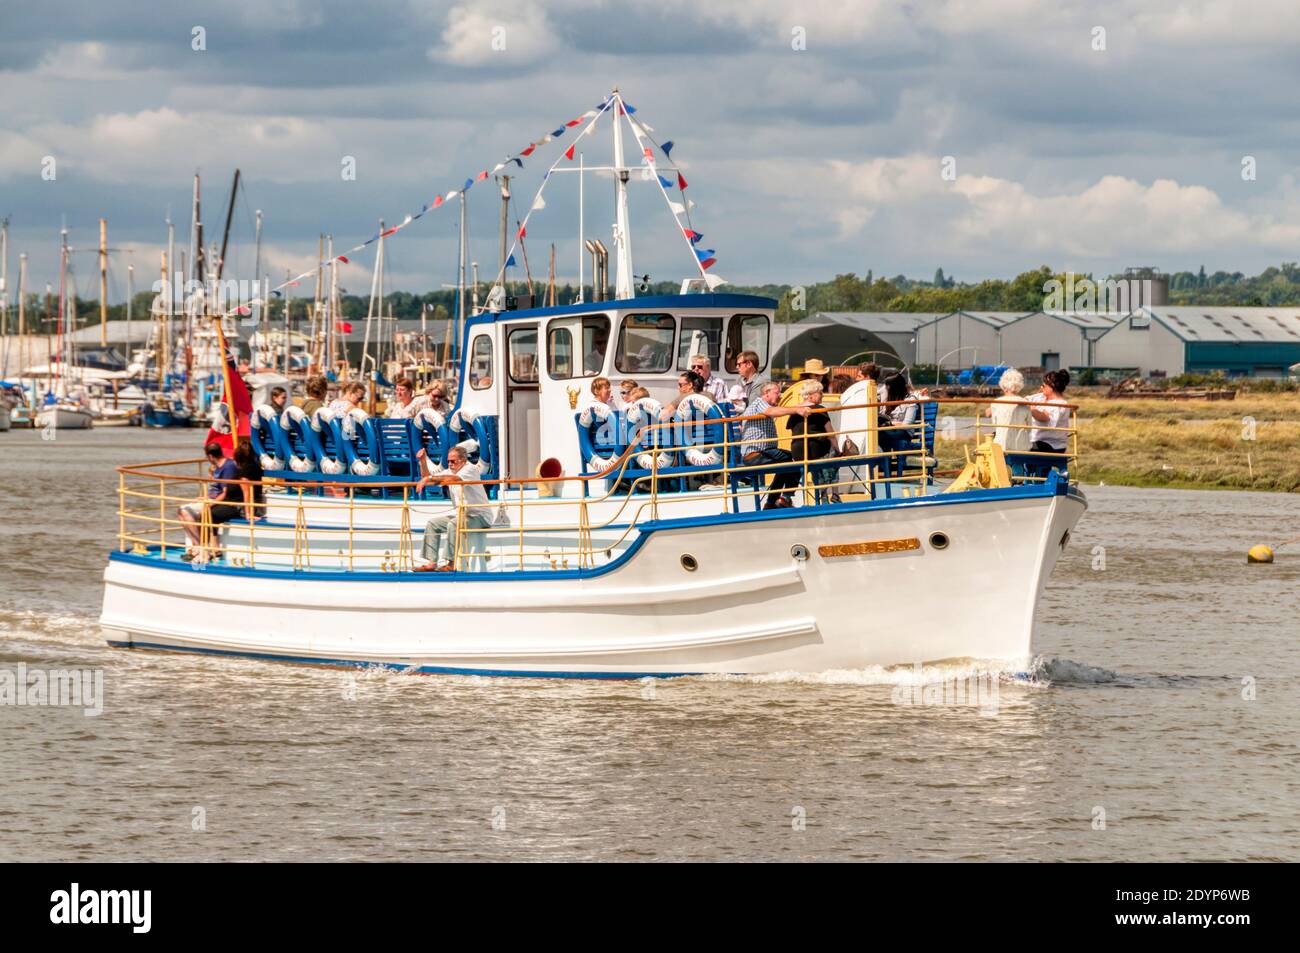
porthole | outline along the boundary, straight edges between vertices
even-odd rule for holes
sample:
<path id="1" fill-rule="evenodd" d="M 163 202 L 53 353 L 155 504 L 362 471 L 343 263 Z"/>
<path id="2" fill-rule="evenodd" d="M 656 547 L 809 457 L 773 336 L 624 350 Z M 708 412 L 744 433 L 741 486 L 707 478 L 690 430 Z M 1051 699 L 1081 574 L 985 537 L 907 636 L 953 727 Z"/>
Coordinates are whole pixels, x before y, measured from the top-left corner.
<path id="1" fill-rule="evenodd" d="M 790 554 L 792 558 L 798 561 L 806 561 L 809 557 L 809 550 L 804 544 L 796 544 L 791 547 Z"/>
<path id="2" fill-rule="evenodd" d="M 942 550 L 947 548 L 950 542 L 949 538 L 946 533 L 938 532 L 934 532 L 929 537 L 929 542 L 931 547 L 936 550 Z"/>
<path id="3" fill-rule="evenodd" d="M 698 561 L 693 555 L 687 554 L 683 554 L 680 558 L 681 565 L 683 569 L 689 572 L 693 572 L 697 570 L 698 566 Z"/>

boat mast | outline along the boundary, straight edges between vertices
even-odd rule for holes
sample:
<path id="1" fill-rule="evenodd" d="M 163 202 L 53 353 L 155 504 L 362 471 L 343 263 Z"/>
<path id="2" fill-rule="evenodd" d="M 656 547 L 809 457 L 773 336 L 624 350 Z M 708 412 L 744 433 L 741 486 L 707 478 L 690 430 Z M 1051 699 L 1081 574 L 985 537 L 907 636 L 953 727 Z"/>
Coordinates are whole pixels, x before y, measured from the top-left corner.
<path id="1" fill-rule="evenodd" d="M 501 284 L 501 306 L 505 308 L 508 214 L 510 195 L 509 186 L 510 176 L 502 175 L 500 179 L 500 193 L 502 202 L 500 222 L 500 235 L 499 272 Z"/>
<path id="2" fill-rule="evenodd" d="M 128 264 L 127 273 L 126 322 L 126 348 L 128 367 L 131 362 L 131 351 L 132 347 L 131 326 L 133 311 L 134 275 L 134 264 Z"/>
<path id="3" fill-rule="evenodd" d="M 614 168 L 616 199 L 616 219 L 614 237 L 617 262 L 615 297 L 619 299 L 629 299 L 633 297 L 631 256 L 627 193 L 629 170 L 624 166 L 621 116 L 623 109 L 623 103 L 616 87 L 612 94 L 616 101 L 612 113 L 614 133 Z"/>
<path id="4" fill-rule="evenodd" d="M 578 243 L 579 259 L 579 278 L 577 298 L 576 303 L 585 303 L 585 253 L 586 249 L 585 238 L 585 219 L 584 186 L 585 175 L 584 154 L 579 152 L 579 239 Z"/>
<path id="5" fill-rule="evenodd" d="M 19 259 L 18 300 L 18 320 L 20 357 L 19 376 L 21 376 L 30 359 L 25 309 L 25 287 L 27 254 L 21 253 Z"/>
<path id="6" fill-rule="evenodd" d="M 263 366 L 271 367 L 272 363 L 269 357 L 269 310 L 264 303 L 265 292 L 260 272 L 263 214 L 261 209 L 255 211 L 255 260 L 254 275 L 256 290 L 255 297 L 258 302 L 254 305 L 253 324 L 261 329 Z M 254 366 L 259 362 L 254 358 Z"/>
<path id="7" fill-rule="evenodd" d="M 101 347 L 107 347 L 107 254 L 106 219 L 102 218 L 99 221 L 99 259 L 100 281 L 100 341 Z"/>

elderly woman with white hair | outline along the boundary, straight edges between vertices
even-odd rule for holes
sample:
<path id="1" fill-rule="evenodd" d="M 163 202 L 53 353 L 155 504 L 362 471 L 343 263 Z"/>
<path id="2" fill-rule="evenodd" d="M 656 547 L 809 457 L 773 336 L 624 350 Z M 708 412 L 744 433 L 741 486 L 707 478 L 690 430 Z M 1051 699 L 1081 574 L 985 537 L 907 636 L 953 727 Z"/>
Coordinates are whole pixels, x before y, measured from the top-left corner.
<path id="1" fill-rule="evenodd" d="M 800 384 L 800 391 L 804 404 L 811 410 L 807 416 L 795 416 L 790 418 L 789 429 L 791 436 L 791 455 L 793 460 L 815 461 L 835 457 L 838 452 L 838 442 L 831 426 L 831 420 L 823 405 L 824 387 L 820 380 L 811 377 Z M 809 466 L 809 477 L 814 484 L 823 485 L 834 484 L 837 471 L 834 467 L 815 467 Z"/>
<path id="2" fill-rule="evenodd" d="M 1025 383 L 1023 373 L 1013 368 L 1004 371 L 999 381 L 1001 396 L 986 409 L 985 416 L 991 418 L 995 428 L 994 441 L 1008 452 L 1028 450 L 1030 441 L 1030 411 L 1028 401 L 1020 393 Z"/>

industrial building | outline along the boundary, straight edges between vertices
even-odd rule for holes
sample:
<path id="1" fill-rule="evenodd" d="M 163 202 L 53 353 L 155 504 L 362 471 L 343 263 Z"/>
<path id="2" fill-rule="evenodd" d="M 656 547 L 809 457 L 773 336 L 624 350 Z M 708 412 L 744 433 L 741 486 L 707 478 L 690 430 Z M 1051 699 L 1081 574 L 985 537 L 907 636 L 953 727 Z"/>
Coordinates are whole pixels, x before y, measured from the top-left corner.
<path id="1" fill-rule="evenodd" d="M 861 361 L 894 355 L 902 365 L 910 365 L 916 362 L 916 333 L 918 326 L 944 316 L 937 313 L 882 312 L 814 312 L 802 320 L 791 324 L 777 324 L 773 326 L 772 365 L 785 368 L 802 366 L 810 358 L 816 357 L 831 365 L 846 363 L 851 358 Z"/>
<path id="2" fill-rule="evenodd" d="M 1016 367 L 1032 367 L 1047 370 L 1093 366 L 1095 342 L 1123 316 L 1114 313 L 1039 311 L 1015 319 L 1003 325 L 999 332 L 1000 348 L 997 362 Z"/>
<path id="3" fill-rule="evenodd" d="M 1229 376 L 1284 377 L 1290 367 L 1300 362 L 1300 308 L 1161 306 L 1141 308 L 1120 320 L 1095 341 L 1093 365 L 1104 367 L 1137 367 L 1144 376 L 1173 376 L 1185 373 L 1208 373 L 1221 371 Z"/>
<path id="4" fill-rule="evenodd" d="M 959 368 L 1001 363 L 1001 331 L 1006 325 L 1025 316 L 1026 312 L 978 312 L 956 311 L 934 318 L 916 328 L 916 354 L 914 363 L 940 365 L 946 368 Z"/>

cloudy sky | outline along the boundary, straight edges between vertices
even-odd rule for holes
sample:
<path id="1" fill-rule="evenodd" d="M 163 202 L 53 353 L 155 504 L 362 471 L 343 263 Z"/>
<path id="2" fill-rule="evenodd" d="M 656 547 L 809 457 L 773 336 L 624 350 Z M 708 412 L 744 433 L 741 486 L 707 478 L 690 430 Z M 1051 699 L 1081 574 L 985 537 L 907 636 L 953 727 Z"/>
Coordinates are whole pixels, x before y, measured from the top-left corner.
<path id="1" fill-rule="evenodd" d="M 123 297 L 127 261 L 152 280 L 169 211 L 185 243 L 192 173 L 202 172 L 207 234 L 219 233 L 233 169 L 244 172 L 227 272 L 249 277 L 253 267 L 252 209 L 265 212 L 264 258 L 273 276 L 310 266 L 321 231 L 349 246 L 391 223 L 593 106 L 616 84 L 660 140 L 673 139 L 695 203 L 694 222 L 719 257 L 714 271 L 737 284 L 816 281 L 847 271 L 929 277 L 937 266 L 963 281 L 1010 275 L 1038 265 L 1106 273 L 1130 265 L 1247 271 L 1300 257 L 1300 117 L 1293 104 L 1300 81 L 1300 5 L 1293 0 L 1074 3 L 1069 0 L 666 0 L 637 4 L 579 0 L 441 3 L 237 0 L 200 4 L 88 0 L 26 5 L 6 0 L 0 37 L 0 214 L 11 217 L 10 288 L 16 284 L 17 252 L 29 253 L 29 289 L 57 279 L 58 229 L 65 220 L 76 248 L 93 249 L 100 215 L 109 220 L 114 300 Z M 406 229 L 388 245 L 389 287 L 423 291 L 454 280 L 456 215 L 444 207 Z M 679 279 L 692 267 L 656 187 L 633 178 L 633 264 L 656 279 Z M 577 274 L 577 176 L 554 177 L 527 233 L 533 269 L 543 273 L 550 242 L 557 242 L 561 277 Z M 472 255 L 488 272 L 496 261 L 496 199 L 483 182 L 470 194 Z M 609 240 L 613 189 L 593 176 L 587 188 L 587 230 Z M 541 147 L 522 173 L 516 199 L 525 211 L 544 171 L 568 142 Z M 343 272 L 345 288 L 366 291 L 372 258 L 364 254 Z M 94 254 L 74 255 L 80 292 L 96 297 Z M 583 139 L 587 163 L 608 161 L 610 138 Z M 356 180 L 340 175 L 345 155 L 355 158 Z M 192 49 L 199 26 L 207 49 Z"/>

